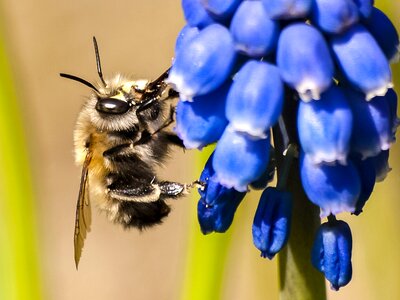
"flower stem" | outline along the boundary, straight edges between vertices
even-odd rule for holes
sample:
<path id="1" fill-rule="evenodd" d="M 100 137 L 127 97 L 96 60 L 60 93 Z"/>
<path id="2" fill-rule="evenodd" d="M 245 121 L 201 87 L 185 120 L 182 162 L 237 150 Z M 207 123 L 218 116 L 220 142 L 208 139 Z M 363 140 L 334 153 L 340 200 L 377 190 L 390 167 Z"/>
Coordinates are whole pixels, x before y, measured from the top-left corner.
<path id="1" fill-rule="evenodd" d="M 319 211 L 318 207 L 314 206 L 307 198 L 302 187 L 299 172 L 298 159 L 293 159 L 288 173 L 288 168 L 285 162 L 285 157 L 283 153 L 287 150 L 288 144 L 298 144 L 296 126 L 297 102 L 289 95 L 285 105 L 282 120 L 273 130 L 276 153 L 278 179 L 283 173 L 287 177 L 286 190 L 292 192 L 294 201 L 290 237 L 287 245 L 281 251 L 278 256 L 280 295 L 280 300 L 326 300 L 326 294 L 325 281 L 322 273 L 318 272 L 311 264 L 311 251 L 315 233 L 320 224 Z"/>

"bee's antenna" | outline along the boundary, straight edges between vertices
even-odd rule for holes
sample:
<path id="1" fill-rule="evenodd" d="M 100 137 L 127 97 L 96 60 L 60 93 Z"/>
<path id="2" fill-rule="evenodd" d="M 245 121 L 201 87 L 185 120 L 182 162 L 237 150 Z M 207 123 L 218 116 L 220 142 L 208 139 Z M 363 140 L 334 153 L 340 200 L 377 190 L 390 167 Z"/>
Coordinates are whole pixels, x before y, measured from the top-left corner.
<path id="1" fill-rule="evenodd" d="M 103 77 L 103 75 L 101 65 L 100 58 L 97 41 L 95 37 L 93 35 L 93 41 L 95 53 L 96 59 L 97 70 L 99 77 L 101 80 L 105 88 L 107 85 Z"/>
<path id="2" fill-rule="evenodd" d="M 63 73 L 58 74 L 62 77 L 76 81 L 77 81 L 89 87 L 94 90 L 98 93 L 100 93 L 98 89 L 91 83 L 79 77 L 72 75 L 64 73 Z"/>

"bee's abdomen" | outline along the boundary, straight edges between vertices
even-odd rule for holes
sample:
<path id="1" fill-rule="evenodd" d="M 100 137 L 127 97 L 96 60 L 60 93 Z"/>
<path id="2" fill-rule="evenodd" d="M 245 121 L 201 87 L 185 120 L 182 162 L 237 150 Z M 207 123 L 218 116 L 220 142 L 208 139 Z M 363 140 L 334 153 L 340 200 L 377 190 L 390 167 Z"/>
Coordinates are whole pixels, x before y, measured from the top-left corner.
<path id="1" fill-rule="evenodd" d="M 122 201 L 119 205 L 119 210 L 115 220 L 120 223 L 126 228 L 134 227 L 139 229 L 143 229 L 161 223 L 163 218 L 169 215 L 170 207 L 162 200 L 158 200 L 153 202 L 148 202 Z"/>

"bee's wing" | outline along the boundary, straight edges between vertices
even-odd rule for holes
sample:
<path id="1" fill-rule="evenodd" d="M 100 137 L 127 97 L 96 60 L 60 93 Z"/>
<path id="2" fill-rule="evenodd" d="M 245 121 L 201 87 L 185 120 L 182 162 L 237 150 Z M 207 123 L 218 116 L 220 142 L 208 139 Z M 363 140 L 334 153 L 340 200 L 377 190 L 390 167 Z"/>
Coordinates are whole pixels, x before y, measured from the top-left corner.
<path id="1" fill-rule="evenodd" d="M 89 198 L 88 166 L 89 166 L 92 156 L 91 152 L 88 152 L 83 165 L 80 186 L 79 193 L 76 210 L 75 228 L 74 235 L 74 256 L 75 260 L 76 268 L 78 268 L 78 266 L 87 232 L 91 231 L 90 230 L 91 218 L 91 210 Z"/>

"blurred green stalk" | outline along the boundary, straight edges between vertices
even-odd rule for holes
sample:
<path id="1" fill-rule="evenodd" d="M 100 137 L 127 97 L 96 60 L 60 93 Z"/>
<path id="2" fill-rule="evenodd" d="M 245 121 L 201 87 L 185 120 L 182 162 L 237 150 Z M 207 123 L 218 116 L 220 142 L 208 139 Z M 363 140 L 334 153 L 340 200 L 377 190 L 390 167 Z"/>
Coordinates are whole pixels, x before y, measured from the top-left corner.
<path id="1" fill-rule="evenodd" d="M 197 218 L 197 201 L 199 196 L 195 190 L 192 194 L 192 202 L 189 238 L 187 253 L 186 269 L 181 297 L 182 300 L 197 300 L 220 299 L 223 285 L 225 264 L 232 233 L 229 231 L 223 234 L 211 234 L 206 236 L 201 233 Z M 213 150 L 208 147 L 198 154 L 196 159 L 197 165 L 195 174 L 200 174 L 204 166 L 206 161 Z"/>
<path id="2" fill-rule="evenodd" d="M 7 55 L 3 34 L 4 30 L 1 30 L 0 49 L 0 168 L 0 300 L 31 300 L 40 299 L 40 287 L 38 271 L 38 261 L 36 229 L 32 182 L 27 149 L 19 106 L 15 92 L 15 88 Z"/>

